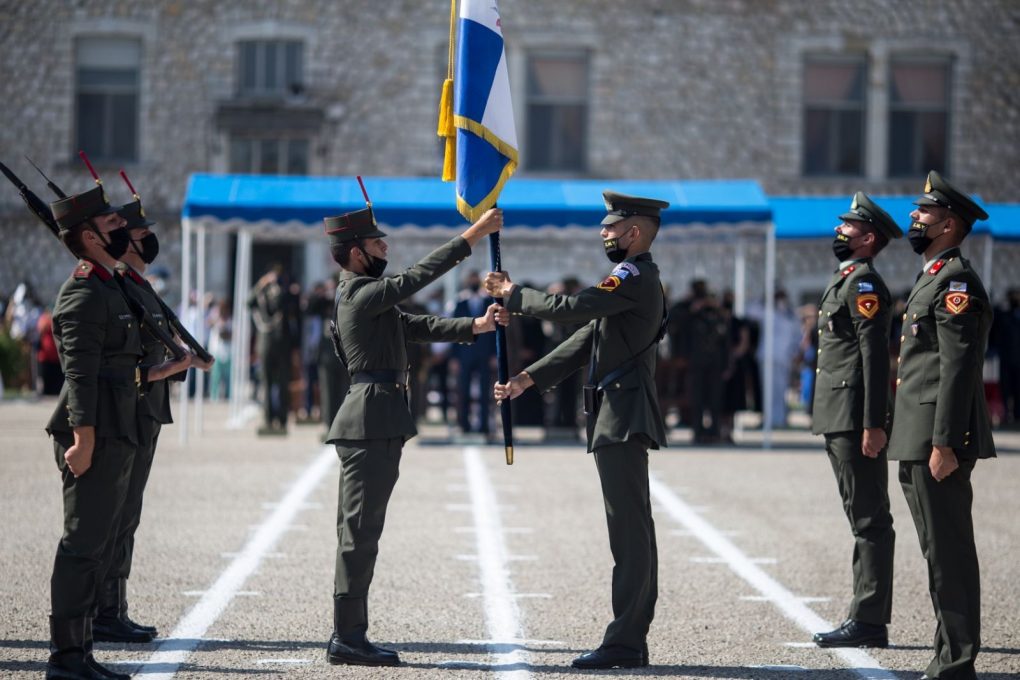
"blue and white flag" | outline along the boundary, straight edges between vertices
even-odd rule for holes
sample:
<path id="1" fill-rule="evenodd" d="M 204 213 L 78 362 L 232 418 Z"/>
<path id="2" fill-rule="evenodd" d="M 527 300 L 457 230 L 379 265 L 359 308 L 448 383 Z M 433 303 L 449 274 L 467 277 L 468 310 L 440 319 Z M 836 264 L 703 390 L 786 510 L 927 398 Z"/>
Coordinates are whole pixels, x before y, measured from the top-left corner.
<path id="1" fill-rule="evenodd" d="M 517 142 L 504 45 L 496 0 L 462 0 L 459 17 L 459 36 L 454 83 L 454 122 L 456 129 L 456 189 L 458 210 L 470 221 L 474 221 L 486 210 L 494 205 L 505 183 L 517 167 L 518 159 Z"/>

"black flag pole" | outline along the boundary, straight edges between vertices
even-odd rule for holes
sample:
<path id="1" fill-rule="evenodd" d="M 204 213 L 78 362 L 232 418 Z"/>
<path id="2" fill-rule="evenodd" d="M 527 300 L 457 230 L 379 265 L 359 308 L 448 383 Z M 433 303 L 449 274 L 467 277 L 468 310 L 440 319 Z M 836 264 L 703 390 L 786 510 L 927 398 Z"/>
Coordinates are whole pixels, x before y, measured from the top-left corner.
<path id="1" fill-rule="evenodd" d="M 498 381 L 502 384 L 506 384 L 509 380 L 509 375 L 507 351 L 506 329 L 497 323 L 495 332 L 496 336 L 497 363 Z M 512 466 L 514 458 L 511 406 L 511 400 L 507 398 L 502 400 L 501 407 L 501 416 L 505 450 L 506 464 Z M 491 233 L 489 237 L 490 266 L 492 271 L 497 272 L 501 271 L 500 233 Z M 503 306 L 503 298 L 496 298 L 495 302 Z"/>

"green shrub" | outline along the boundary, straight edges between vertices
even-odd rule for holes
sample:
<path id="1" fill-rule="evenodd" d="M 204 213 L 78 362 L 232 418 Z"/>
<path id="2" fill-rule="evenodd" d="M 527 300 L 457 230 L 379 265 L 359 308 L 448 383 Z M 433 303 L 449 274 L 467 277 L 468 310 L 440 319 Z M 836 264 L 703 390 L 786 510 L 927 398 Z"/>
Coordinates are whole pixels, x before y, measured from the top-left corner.
<path id="1" fill-rule="evenodd" d="M 23 345 L 9 336 L 6 331 L 0 331 L 0 373 L 6 386 L 13 386 L 21 377 L 28 359 Z"/>

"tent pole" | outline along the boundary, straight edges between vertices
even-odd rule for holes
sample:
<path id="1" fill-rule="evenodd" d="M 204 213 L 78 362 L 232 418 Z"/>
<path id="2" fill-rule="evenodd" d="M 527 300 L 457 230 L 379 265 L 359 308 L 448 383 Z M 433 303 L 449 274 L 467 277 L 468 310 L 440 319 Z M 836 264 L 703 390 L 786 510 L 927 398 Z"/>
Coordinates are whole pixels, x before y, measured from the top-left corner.
<path id="1" fill-rule="evenodd" d="M 994 272 L 993 263 L 994 250 L 993 252 L 994 240 L 992 234 L 988 233 L 984 240 L 982 275 L 982 282 L 988 294 L 990 302 L 994 303 L 995 299 L 993 292 L 993 283 L 992 281 Z"/>
<path id="2" fill-rule="evenodd" d="M 746 248 L 745 241 L 742 235 L 738 235 L 736 242 L 735 258 L 734 281 L 733 285 L 734 297 L 734 308 L 733 312 L 736 317 L 743 317 L 746 311 Z"/>
<path id="3" fill-rule="evenodd" d="M 191 244 L 192 226 L 190 217 L 182 217 L 182 224 L 181 295 L 180 314 L 185 325 L 189 323 L 188 314 L 189 306 L 191 274 Z M 190 384 L 192 369 L 188 369 L 185 380 L 180 384 L 179 415 L 179 440 L 180 444 L 186 444 L 188 440 L 188 391 Z"/>
<path id="4" fill-rule="evenodd" d="M 199 314 L 196 328 L 191 330 L 200 342 L 207 344 L 205 297 L 206 293 L 206 228 L 204 222 L 199 222 L 196 231 L 196 297 Z M 203 431 L 204 390 L 206 381 L 205 371 L 195 369 L 194 375 L 196 383 L 194 429 L 196 434 L 201 435 Z"/>
<path id="5" fill-rule="evenodd" d="M 772 445 L 772 420 L 773 410 L 775 406 L 772 401 L 773 384 L 775 380 L 774 369 L 772 358 L 775 348 L 775 290 L 776 246 L 775 223 L 770 221 L 767 228 L 766 237 L 765 279 L 764 348 L 763 405 L 763 448 L 770 449 Z"/>
<path id="6" fill-rule="evenodd" d="M 247 297 L 250 286 L 250 273 L 252 240 L 250 232 L 243 229 L 238 232 L 236 257 L 231 351 L 232 359 L 231 374 L 230 419 L 231 427 L 240 428 L 243 423 L 243 414 L 248 392 L 249 334 L 250 317 L 247 302 Z"/>

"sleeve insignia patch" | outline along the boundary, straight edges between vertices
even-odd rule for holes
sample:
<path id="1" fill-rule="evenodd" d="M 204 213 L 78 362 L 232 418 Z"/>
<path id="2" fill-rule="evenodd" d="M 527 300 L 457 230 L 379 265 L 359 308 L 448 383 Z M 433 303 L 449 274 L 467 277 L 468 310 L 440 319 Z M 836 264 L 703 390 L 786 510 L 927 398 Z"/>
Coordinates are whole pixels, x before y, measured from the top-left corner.
<path id="1" fill-rule="evenodd" d="M 946 308 L 950 313 L 955 315 L 961 313 L 967 309 L 969 305 L 969 294 L 964 292 L 952 291 L 946 294 L 945 299 Z"/>
<path id="2" fill-rule="evenodd" d="M 967 292 L 967 282 L 950 281 L 949 287 L 949 291 L 954 292 Z"/>
<path id="3" fill-rule="evenodd" d="M 944 266 L 947 262 L 944 260 L 937 260 L 931 267 L 928 271 L 928 275 L 934 275 L 938 273 Z"/>
<path id="4" fill-rule="evenodd" d="M 611 292 L 615 290 L 621 283 L 621 279 L 614 275 L 610 275 L 603 280 L 597 287 L 599 289 Z"/>
<path id="5" fill-rule="evenodd" d="M 858 283 L 858 292 L 863 293 L 870 292 L 874 292 L 874 285 L 870 282 L 862 281 Z"/>
<path id="6" fill-rule="evenodd" d="M 879 310 L 880 306 L 878 295 L 873 293 L 859 294 L 856 299 L 856 303 L 857 311 L 863 316 L 868 319 L 873 318 Z"/>
<path id="7" fill-rule="evenodd" d="M 89 278 L 95 266 L 91 262 L 83 260 L 77 266 L 74 271 L 73 277 L 79 279 Z"/>
<path id="8" fill-rule="evenodd" d="M 632 275 L 637 277 L 640 273 L 638 268 L 635 264 L 628 262 L 624 262 L 615 267 L 611 273 L 611 275 L 618 277 L 621 281 Z"/>
<path id="9" fill-rule="evenodd" d="M 856 267 L 856 265 L 850 265 L 850 266 L 843 270 L 841 274 L 844 278 L 854 271 L 855 271 Z"/>

